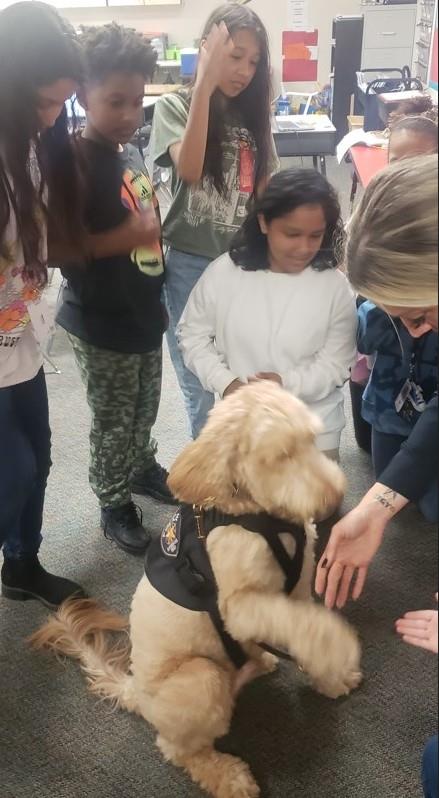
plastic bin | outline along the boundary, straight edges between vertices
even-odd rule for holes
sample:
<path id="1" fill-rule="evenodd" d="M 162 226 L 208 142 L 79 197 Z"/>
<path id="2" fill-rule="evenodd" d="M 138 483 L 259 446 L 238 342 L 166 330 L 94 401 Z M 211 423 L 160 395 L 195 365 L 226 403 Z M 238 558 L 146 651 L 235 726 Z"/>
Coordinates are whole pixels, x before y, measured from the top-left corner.
<path id="1" fill-rule="evenodd" d="M 198 58 L 198 50 L 186 48 L 181 50 L 181 73 L 182 77 L 190 78 L 194 76 L 197 68 Z"/>

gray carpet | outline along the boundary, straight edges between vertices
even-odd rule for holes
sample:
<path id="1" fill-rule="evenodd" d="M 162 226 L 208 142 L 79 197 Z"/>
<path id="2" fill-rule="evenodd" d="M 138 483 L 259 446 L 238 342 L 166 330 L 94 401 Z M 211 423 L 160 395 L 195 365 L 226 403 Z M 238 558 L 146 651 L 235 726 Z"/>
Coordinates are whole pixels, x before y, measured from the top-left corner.
<path id="1" fill-rule="evenodd" d="M 363 599 L 345 613 L 360 632 L 363 643 L 365 683 L 349 698 L 334 703 L 312 692 L 294 667 L 283 663 L 278 673 L 249 686 L 240 698 L 230 736 L 219 747 L 247 759 L 262 788 L 262 798 L 415 798 L 421 795 L 419 783 L 420 754 L 426 738 L 436 730 L 436 659 L 425 652 L 403 646 L 393 633 L 393 620 L 406 610 L 431 606 L 436 587 L 437 531 L 423 522 L 415 509 L 408 510 L 394 522 L 371 572 Z M 0 600 L 0 671 L 3 689 L 0 701 L 0 798 L 202 798 L 201 792 L 181 773 L 163 761 L 155 748 L 152 730 L 138 717 L 114 711 L 88 694 L 76 663 L 61 664 L 48 655 L 32 653 L 24 642 L 46 617 L 45 609 L 34 603 L 20 604 Z M 142 571 L 142 563 L 112 547 L 98 528 L 98 509 L 87 483 L 88 411 L 66 338 L 59 331 L 52 354 L 63 374 L 48 376 L 54 445 L 54 463 L 48 491 L 42 560 L 47 567 L 78 580 L 94 597 L 125 613 Z M 167 361 L 160 417 L 156 429 L 161 461 L 168 466 L 186 441 L 185 420 L 180 396 L 171 367 Z M 371 483 L 370 459 L 356 448 L 350 422 L 343 440 L 342 462 L 350 482 L 345 507 L 351 507 Z M 142 505 L 147 523 L 157 533 L 171 511 L 146 500 Z"/>

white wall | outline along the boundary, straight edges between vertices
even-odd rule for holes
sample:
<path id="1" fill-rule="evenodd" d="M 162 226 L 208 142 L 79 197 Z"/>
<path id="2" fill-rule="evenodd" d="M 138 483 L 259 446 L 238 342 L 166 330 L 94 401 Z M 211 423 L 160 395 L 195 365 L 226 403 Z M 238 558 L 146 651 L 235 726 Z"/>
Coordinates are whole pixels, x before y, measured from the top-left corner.
<path id="1" fill-rule="evenodd" d="M 221 4 L 221 0 L 183 0 L 182 7 L 120 7 L 97 9 L 88 8 L 80 9 L 63 9 L 62 13 L 74 24 L 100 24 L 113 20 L 133 27 L 143 32 L 168 32 L 171 42 L 181 46 L 192 46 L 194 39 L 198 38 L 206 20 L 211 11 Z M 330 63 L 332 20 L 338 14 L 348 15 L 360 13 L 360 0 L 309 0 L 309 24 L 319 29 L 319 81 L 322 85 L 328 81 L 330 70 Z M 278 86 L 281 72 L 282 32 L 287 26 L 287 0 L 253 0 L 251 6 L 261 17 L 269 32 L 276 85 Z"/>

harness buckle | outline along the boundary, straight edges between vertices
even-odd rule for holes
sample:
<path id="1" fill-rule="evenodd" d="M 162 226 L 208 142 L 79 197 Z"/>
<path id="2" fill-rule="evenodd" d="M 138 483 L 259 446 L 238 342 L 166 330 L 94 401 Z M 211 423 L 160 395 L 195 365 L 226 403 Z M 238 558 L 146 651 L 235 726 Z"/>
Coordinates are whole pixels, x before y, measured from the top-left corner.
<path id="1" fill-rule="evenodd" d="M 206 538 L 203 520 L 203 508 L 198 505 L 193 505 L 194 518 L 196 523 L 197 533 L 197 540 L 205 540 Z"/>

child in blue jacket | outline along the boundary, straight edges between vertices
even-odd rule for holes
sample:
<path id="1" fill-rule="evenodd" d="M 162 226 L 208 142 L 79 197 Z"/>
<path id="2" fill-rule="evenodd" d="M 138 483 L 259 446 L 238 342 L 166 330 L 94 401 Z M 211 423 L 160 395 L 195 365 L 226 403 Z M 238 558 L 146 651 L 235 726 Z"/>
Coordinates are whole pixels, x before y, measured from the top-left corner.
<path id="1" fill-rule="evenodd" d="M 374 356 L 374 363 L 370 378 L 363 395 L 362 416 L 372 426 L 372 455 L 377 480 L 410 434 L 428 403 L 437 392 L 438 333 L 430 331 L 418 337 L 413 337 L 400 319 L 393 319 L 368 300 L 359 307 L 358 349 L 361 354 Z M 420 508 L 427 519 L 434 522 L 437 518 L 438 491 L 436 475 L 432 474 L 431 484 L 420 503 Z"/>

